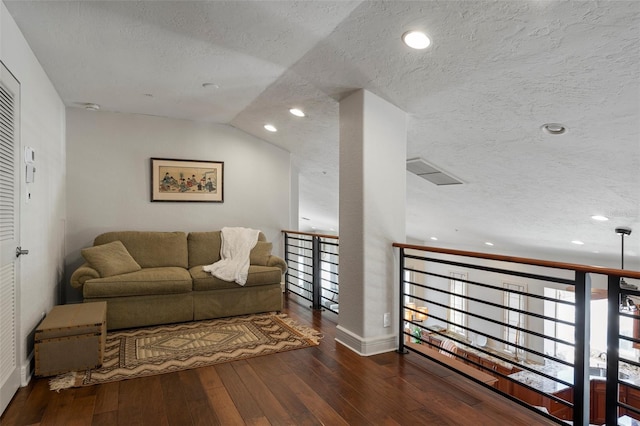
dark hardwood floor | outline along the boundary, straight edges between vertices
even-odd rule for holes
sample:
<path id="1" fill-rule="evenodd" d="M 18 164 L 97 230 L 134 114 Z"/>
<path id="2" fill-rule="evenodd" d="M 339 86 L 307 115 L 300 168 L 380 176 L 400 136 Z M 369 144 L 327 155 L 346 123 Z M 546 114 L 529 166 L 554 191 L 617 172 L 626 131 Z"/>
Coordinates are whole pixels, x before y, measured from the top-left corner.
<path id="1" fill-rule="evenodd" d="M 33 379 L 28 386 L 19 390 L 0 420 L 1 426 L 28 425 L 282 425 L 523 425 L 555 424 L 438 365 L 425 360 L 415 354 L 401 355 L 393 352 L 363 358 L 335 342 L 335 317 L 330 313 L 313 312 L 305 306 L 286 300 L 284 312 L 301 323 L 322 330 L 324 337 L 319 346 L 192 370 L 95 386 L 65 390 L 58 393 L 49 391 L 47 379 Z"/>

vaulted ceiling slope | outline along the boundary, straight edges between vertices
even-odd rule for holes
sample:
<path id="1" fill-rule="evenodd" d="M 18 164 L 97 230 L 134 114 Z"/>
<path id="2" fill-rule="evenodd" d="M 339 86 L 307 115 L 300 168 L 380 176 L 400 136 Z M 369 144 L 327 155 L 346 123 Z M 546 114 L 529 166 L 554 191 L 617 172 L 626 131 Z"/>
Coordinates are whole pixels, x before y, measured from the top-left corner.
<path id="1" fill-rule="evenodd" d="M 74 1 L 4 1 L 7 7 L 68 107 L 90 102 L 100 104 L 103 110 L 153 115 L 230 124 L 289 151 L 300 174 L 300 204 L 301 228 L 338 229 L 338 100 L 355 89 L 365 88 L 408 112 L 408 158 L 420 157 L 461 181 L 463 185 L 437 186 L 407 172 L 407 238 L 428 242 L 433 235 L 444 246 L 509 254 L 535 254 L 543 258 L 614 266 L 620 263 L 620 241 L 613 228 L 623 225 L 636 228 L 627 241 L 626 264 L 640 264 L 640 2 L 634 1 L 347 1 Z M 432 45 L 423 52 L 407 48 L 400 37 L 408 29 L 422 29 L 432 38 Z M 543 124 L 552 122 L 566 125 L 566 134 L 553 136 L 540 131 Z M 304 109 L 308 116 L 300 120 L 287 112 L 293 105 Z M 267 133 L 262 125 L 273 122 L 279 132 Z M 591 220 L 596 213 L 610 217 L 608 223 Z"/>

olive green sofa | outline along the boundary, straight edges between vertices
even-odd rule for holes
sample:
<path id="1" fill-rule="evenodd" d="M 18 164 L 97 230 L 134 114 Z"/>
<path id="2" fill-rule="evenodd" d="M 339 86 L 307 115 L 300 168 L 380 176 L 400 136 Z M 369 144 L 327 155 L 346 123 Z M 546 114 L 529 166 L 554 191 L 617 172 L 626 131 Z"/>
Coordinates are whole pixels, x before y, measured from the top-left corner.
<path id="1" fill-rule="evenodd" d="M 220 260 L 221 232 L 159 232 L 124 231 L 104 233 L 95 238 L 93 246 L 82 250 L 83 257 L 88 261 L 74 271 L 71 277 L 71 285 L 81 290 L 84 302 L 107 301 L 107 326 L 109 330 L 207 319 L 282 310 L 281 278 L 286 269 L 286 263 L 282 258 L 270 254 L 272 247 L 263 234 L 259 233 L 258 242 L 252 251 L 247 280 L 244 286 L 219 279 L 204 271 L 202 267 Z"/>

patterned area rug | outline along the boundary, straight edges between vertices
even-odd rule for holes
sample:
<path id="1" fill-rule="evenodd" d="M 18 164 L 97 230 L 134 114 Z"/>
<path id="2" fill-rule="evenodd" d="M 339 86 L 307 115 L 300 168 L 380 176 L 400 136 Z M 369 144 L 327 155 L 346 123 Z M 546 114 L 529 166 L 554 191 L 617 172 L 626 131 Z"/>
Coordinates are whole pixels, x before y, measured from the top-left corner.
<path id="1" fill-rule="evenodd" d="M 85 386 L 194 368 L 318 345 L 321 337 L 320 333 L 310 328 L 298 325 L 284 314 L 270 313 L 170 325 L 110 332 L 107 335 L 103 364 L 101 368 L 69 373 L 50 379 L 50 389 L 58 391 L 65 388 Z"/>

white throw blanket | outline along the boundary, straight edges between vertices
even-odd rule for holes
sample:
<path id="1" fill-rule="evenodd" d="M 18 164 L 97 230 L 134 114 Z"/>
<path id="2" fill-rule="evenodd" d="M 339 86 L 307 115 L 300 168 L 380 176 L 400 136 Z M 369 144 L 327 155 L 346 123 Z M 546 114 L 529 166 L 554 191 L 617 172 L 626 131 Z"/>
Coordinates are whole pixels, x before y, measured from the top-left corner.
<path id="1" fill-rule="evenodd" d="M 221 232 L 222 238 L 222 242 L 220 254 L 221 260 L 210 265 L 204 266 L 203 270 L 209 272 L 216 277 L 226 281 L 234 281 L 241 285 L 245 285 L 247 279 L 250 262 L 250 252 L 256 244 L 258 239 L 259 231 L 254 229 L 237 227 L 224 227 Z"/>

